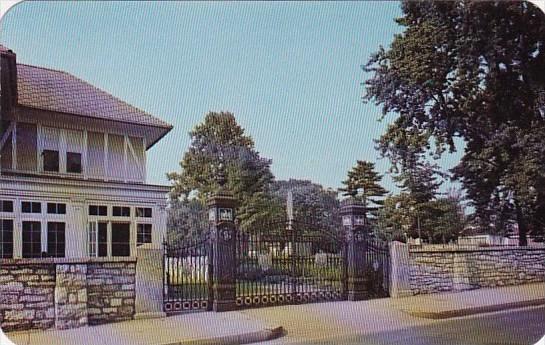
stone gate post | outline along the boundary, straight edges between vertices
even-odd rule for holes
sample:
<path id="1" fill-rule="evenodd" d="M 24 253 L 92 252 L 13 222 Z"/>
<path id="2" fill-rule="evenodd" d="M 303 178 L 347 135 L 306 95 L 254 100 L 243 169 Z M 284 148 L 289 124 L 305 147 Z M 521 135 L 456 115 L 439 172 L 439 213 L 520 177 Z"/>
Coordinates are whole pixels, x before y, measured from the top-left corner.
<path id="1" fill-rule="evenodd" d="M 236 201 L 231 193 L 222 189 L 213 195 L 208 199 L 209 218 L 211 234 L 211 255 L 213 271 L 212 273 L 213 287 L 213 310 L 218 312 L 234 310 L 236 307 L 236 253 L 236 237 L 235 214 Z"/>
<path id="2" fill-rule="evenodd" d="M 365 214 L 366 210 L 364 205 L 360 202 L 352 198 L 342 200 L 340 213 L 342 218 L 342 224 L 345 231 L 347 244 L 347 253 L 346 257 L 347 263 L 347 296 L 348 300 L 355 301 L 365 299 L 367 296 L 365 285 L 366 251 L 367 251 L 365 238 L 368 230 L 365 223 Z"/>

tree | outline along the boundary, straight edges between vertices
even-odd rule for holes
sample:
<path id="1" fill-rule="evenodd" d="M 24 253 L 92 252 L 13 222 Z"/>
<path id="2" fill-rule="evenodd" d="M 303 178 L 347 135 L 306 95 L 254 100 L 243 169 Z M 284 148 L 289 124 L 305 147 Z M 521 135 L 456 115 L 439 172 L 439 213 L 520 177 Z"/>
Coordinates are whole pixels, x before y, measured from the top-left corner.
<path id="1" fill-rule="evenodd" d="M 466 222 L 465 216 L 461 204 L 461 199 L 459 193 L 452 193 L 445 197 L 432 200 L 419 204 L 418 208 L 415 207 L 416 203 L 409 193 L 403 192 L 397 195 L 389 196 L 384 200 L 384 207 L 380 209 L 378 215 L 376 232 L 379 237 L 386 240 L 395 240 L 404 242 L 408 237 L 425 239 L 430 243 L 446 243 L 457 238 L 462 232 L 465 226 Z"/>
<path id="2" fill-rule="evenodd" d="M 346 196 L 350 196 L 362 202 L 366 208 L 370 208 L 380 206 L 382 203 L 381 198 L 388 192 L 380 184 L 382 176 L 375 171 L 375 165 L 371 162 L 358 160 L 356 165 L 348 172 L 348 178 L 341 183 L 345 185 L 345 187 L 338 189 Z"/>
<path id="3" fill-rule="evenodd" d="M 536 233 L 545 231 L 538 210 L 543 210 L 545 199 L 543 184 L 545 165 L 543 157 L 545 122 L 545 19 L 543 13 L 533 5 L 526 2 L 491 2 L 469 1 L 435 2 L 407 2 L 402 3 L 403 17 L 396 20 L 406 30 L 395 37 L 389 49 L 380 48 L 370 59 L 364 69 L 372 75 L 366 82 L 365 100 L 382 105 L 384 118 L 389 112 L 399 115 L 381 138 L 381 148 L 394 164 L 403 165 L 407 156 L 421 148 L 438 157 L 447 150 L 456 151 L 455 138 L 462 138 L 465 146 L 464 157 L 454 171 L 454 178 L 461 181 L 475 207 L 476 218 L 481 219 L 482 226 L 490 226 L 490 217 L 498 216 L 496 206 L 502 203 L 512 205 L 519 228 L 521 245 L 526 245 L 526 233 L 530 229 Z"/>
<path id="4" fill-rule="evenodd" d="M 184 240 L 201 238 L 208 232 L 208 214 L 206 206 L 201 203 L 198 199 L 192 198 L 191 199 L 181 200 L 173 200 L 170 202 L 167 222 L 167 242 L 172 245 L 181 244 Z"/>
<path id="5" fill-rule="evenodd" d="M 203 122 L 199 124 L 189 133 L 191 137 L 191 144 L 180 163 L 181 172 L 174 172 L 167 175 L 172 183 L 170 198 L 184 200 L 193 195 L 204 205 L 208 196 L 219 188 L 218 174 L 225 173 L 226 188 L 233 193 L 238 202 L 238 218 L 243 229 L 249 228 L 253 222 L 262 217 L 266 217 L 269 210 L 267 206 L 269 188 L 274 177 L 270 170 L 271 160 L 262 158 L 255 149 L 253 139 L 245 133 L 243 128 L 237 124 L 234 114 L 227 112 L 210 112 L 205 117 Z"/>
<path id="6" fill-rule="evenodd" d="M 331 189 L 326 189 L 320 185 L 307 180 L 290 179 L 286 181 L 275 181 L 272 185 L 271 192 L 277 204 L 282 205 L 281 217 L 286 218 L 286 203 L 288 192 L 292 191 L 294 212 L 294 218 L 297 220 L 309 221 L 329 230 L 338 229 L 340 224 L 339 206 L 339 202 L 337 198 L 337 192 Z"/>

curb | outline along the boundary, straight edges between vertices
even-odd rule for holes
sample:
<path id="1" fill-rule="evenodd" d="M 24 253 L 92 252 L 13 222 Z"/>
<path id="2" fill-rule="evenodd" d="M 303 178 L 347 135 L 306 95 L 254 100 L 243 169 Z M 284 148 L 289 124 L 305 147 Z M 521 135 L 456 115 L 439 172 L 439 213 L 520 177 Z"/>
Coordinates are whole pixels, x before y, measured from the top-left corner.
<path id="1" fill-rule="evenodd" d="M 545 298 L 540 299 L 507 303 L 495 305 L 472 307 L 461 309 L 436 312 L 428 311 L 418 311 L 402 310 L 410 315 L 421 318 L 432 319 L 445 319 L 457 317 L 466 316 L 484 313 L 494 312 L 512 309 L 535 306 L 545 305 Z"/>
<path id="2" fill-rule="evenodd" d="M 284 330 L 282 326 L 276 326 L 278 327 L 268 328 L 263 330 L 240 334 L 203 339 L 184 340 L 162 344 L 160 345 L 238 345 L 254 343 L 276 339 L 284 335 Z"/>

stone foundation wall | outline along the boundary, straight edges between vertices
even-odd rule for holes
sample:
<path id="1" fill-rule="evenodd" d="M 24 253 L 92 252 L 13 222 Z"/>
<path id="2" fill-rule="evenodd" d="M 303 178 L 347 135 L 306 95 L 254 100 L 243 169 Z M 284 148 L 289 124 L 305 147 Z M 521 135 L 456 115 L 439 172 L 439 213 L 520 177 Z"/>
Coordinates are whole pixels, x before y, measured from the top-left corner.
<path id="1" fill-rule="evenodd" d="M 54 296 L 56 275 L 55 266 L 50 264 L 36 265 L 8 265 L 0 264 L 0 325 L 3 331 L 14 330 L 21 330 L 33 328 L 45 329 L 55 326 L 55 309 Z"/>
<path id="2" fill-rule="evenodd" d="M 98 263 L 89 265 L 87 274 L 88 302 L 88 316 L 90 325 L 127 320 L 131 320 L 134 314 L 135 294 L 135 282 L 136 264 L 128 262 L 121 262 L 117 263 Z"/>
<path id="3" fill-rule="evenodd" d="M 411 294 L 420 294 L 450 291 L 460 291 L 481 288 L 514 285 L 545 281 L 545 247 L 468 247 L 452 246 L 442 247 L 427 247 L 409 249 L 409 287 Z"/>
<path id="4" fill-rule="evenodd" d="M 117 259 L 92 258 L 79 260 L 73 259 L 48 258 L 44 259 L 0 259 L 0 326 L 3 331 L 56 328 L 63 329 L 132 319 L 134 315 L 136 260 L 127 258 Z"/>

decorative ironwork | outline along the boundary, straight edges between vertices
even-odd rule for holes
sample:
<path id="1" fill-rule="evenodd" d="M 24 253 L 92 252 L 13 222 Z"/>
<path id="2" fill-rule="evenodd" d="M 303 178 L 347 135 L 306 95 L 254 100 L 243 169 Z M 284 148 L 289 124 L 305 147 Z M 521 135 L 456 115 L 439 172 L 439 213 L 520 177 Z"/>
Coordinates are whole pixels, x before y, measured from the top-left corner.
<path id="1" fill-rule="evenodd" d="M 290 220 L 288 221 L 270 222 L 256 226 L 246 233 L 237 233 L 236 259 L 237 263 L 236 282 L 236 302 L 238 307 L 242 308 L 249 307 L 337 300 L 345 299 L 346 293 L 346 253 L 345 242 L 339 235 L 327 231 L 314 224 Z"/>
<path id="2" fill-rule="evenodd" d="M 164 264 L 164 311 L 167 313 L 174 313 L 187 311 L 204 310 L 210 310 L 212 303 L 212 291 L 211 272 L 212 268 L 211 255 L 210 236 L 201 239 L 187 240 L 179 246 L 172 246 L 165 243 Z"/>
<path id="3" fill-rule="evenodd" d="M 365 243 L 364 248 L 364 253 L 366 266 L 365 271 L 365 288 L 369 298 L 389 297 L 390 273 L 390 260 L 389 247 L 388 243 L 366 235 L 364 239 Z"/>

